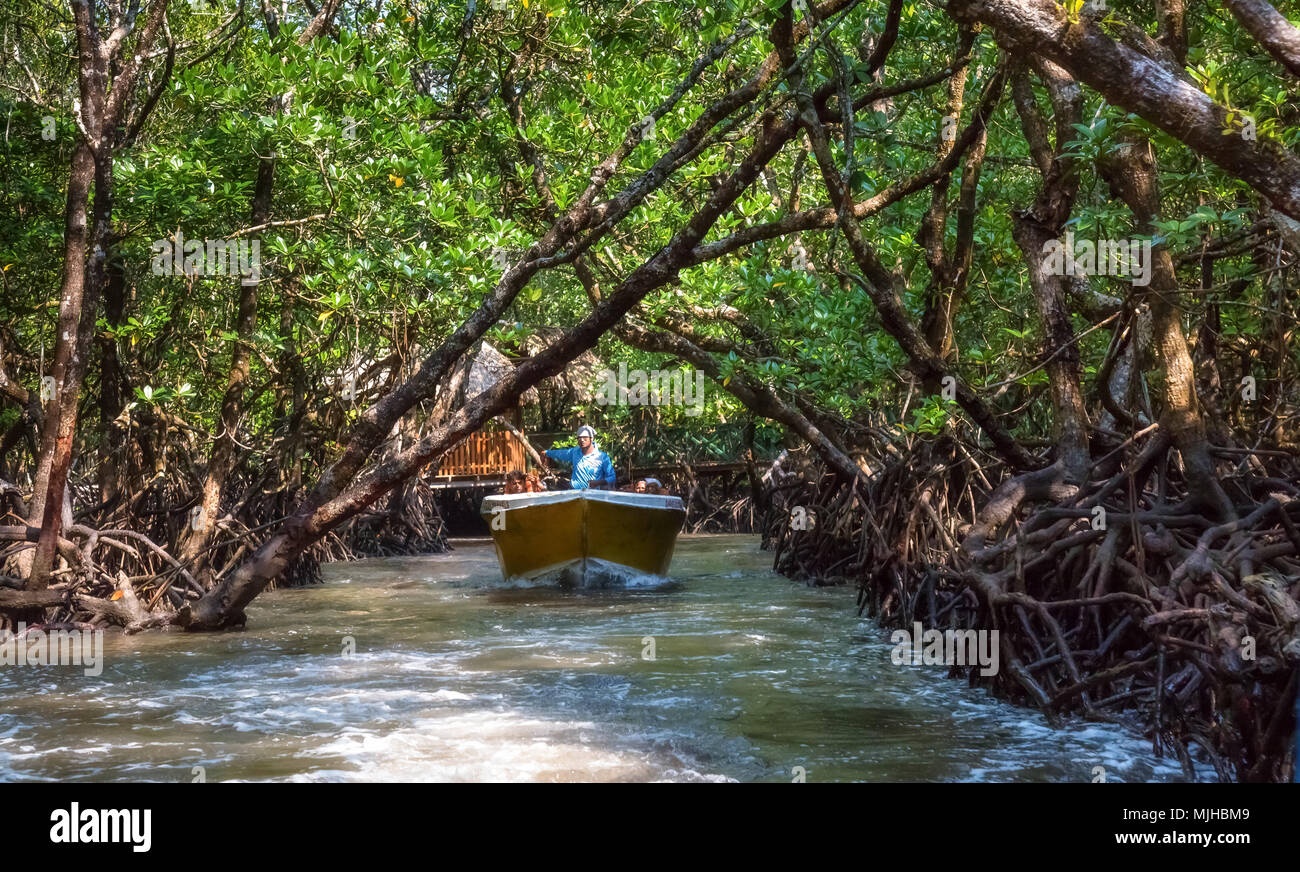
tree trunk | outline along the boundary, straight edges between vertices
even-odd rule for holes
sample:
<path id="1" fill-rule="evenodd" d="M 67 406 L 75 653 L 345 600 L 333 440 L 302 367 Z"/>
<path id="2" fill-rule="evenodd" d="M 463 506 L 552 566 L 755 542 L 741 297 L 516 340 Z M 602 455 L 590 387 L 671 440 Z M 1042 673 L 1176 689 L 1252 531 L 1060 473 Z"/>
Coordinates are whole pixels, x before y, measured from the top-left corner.
<path id="1" fill-rule="evenodd" d="M 84 376 L 86 348 L 80 342 L 84 308 L 91 312 L 90 325 L 94 322 L 95 299 L 87 299 L 87 223 L 90 186 L 96 175 L 96 161 L 89 143 L 82 141 L 76 147 L 72 157 L 65 211 L 64 274 L 60 298 L 58 333 L 51 370 L 54 386 L 53 396 L 46 408 L 36 486 L 29 522 L 43 529 L 32 560 L 26 590 L 43 590 L 48 587 L 61 527 L 64 498 L 71 462 L 81 384 Z"/>
<path id="2" fill-rule="evenodd" d="M 105 503 L 124 492 L 124 484 L 122 466 L 125 460 L 118 428 L 118 419 L 124 408 L 125 375 L 117 352 L 116 340 L 104 334 L 97 334 L 95 340 L 99 348 L 100 370 L 100 392 L 99 401 L 100 421 L 99 470 L 100 502 Z M 121 261 L 111 257 L 108 264 L 108 279 L 105 289 L 105 319 L 110 329 L 122 325 L 125 306 L 125 275 Z"/>
<path id="3" fill-rule="evenodd" d="M 1195 387 L 1195 370 L 1181 324 L 1180 289 L 1172 258 L 1163 246 L 1152 250 L 1151 280 L 1143 295 L 1151 311 L 1153 353 L 1163 375 L 1160 424 L 1181 454 L 1192 501 L 1226 519 L 1235 518 L 1235 511 L 1219 483 L 1208 449 L 1208 442 Z M 1131 140 L 1114 151 L 1099 167 L 1114 193 L 1127 204 L 1135 215 L 1138 233 L 1153 234 L 1160 204 L 1156 159 L 1151 144 L 1144 140 Z"/>
<path id="4" fill-rule="evenodd" d="M 1089 446 L 1089 423 L 1083 398 L 1081 362 L 1067 303 L 1066 276 L 1051 270 L 1047 245 L 1056 242 L 1071 214 L 1078 187 L 1078 174 L 1074 159 L 1065 156 L 1065 133 L 1081 120 L 1082 91 L 1064 71 L 1047 61 L 1040 70 L 1053 102 L 1058 143 L 1052 156 L 1039 155 L 1040 166 L 1046 165 L 1042 186 L 1031 208 L 1013 215 L 1013 236 L 1024 257 L 1044 333 L 1044 354 L 1050 356 L 1046 365 L 1054 407 L 1053 423 L 1061 465 L 1068 481 L 1078 484 L 1085 484 L 1091 465 Z M 1025 82 L 1016 101 L 1027 141 L 1046 145 L 1046 129 L 1034 103 L 1024 94 Z"/>
<path id="5" fill-rule="evenodd" d="M 198 520 L 187 528 L 188 533 L 182 542 L 180 560 L 184 565 L 198 559 L 192 571 L 197 577 L 204 569 L 207 561 L 200 556 L 211 540 L 221 513 L 221 503 L 227 481 L 236 466 L 238 442 L 236 436 L 244 415 L 244 391 L 250 376 L 249 346 L 256 328 L 259 278 L 241 280 L 237 318 L 235 328 L 236 337 L 231 343 L 231 362 L 221 408 L 221 430 L 214 441 L 200 498 Z M 269 220 L 273 189 L 275 158 L 260 158 L 250 217 L 250 226 L 259 227 Z"/>

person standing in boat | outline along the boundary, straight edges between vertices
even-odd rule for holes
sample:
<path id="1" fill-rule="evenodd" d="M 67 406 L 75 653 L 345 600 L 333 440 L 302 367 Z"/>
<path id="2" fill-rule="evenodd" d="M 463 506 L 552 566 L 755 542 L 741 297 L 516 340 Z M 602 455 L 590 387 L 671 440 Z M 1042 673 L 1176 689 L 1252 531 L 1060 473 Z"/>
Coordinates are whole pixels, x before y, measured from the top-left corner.
<path id="1" fill-rule="evenodd" d="M 547 449 L 544 457 L 566 462 L 572 464 L 571 487 L 575 489 L 591 488 L 612 489 L 616 483 L 616 475 L 614 467 L 608 455 L 596 447 L 594 441 L 596 433 L 592 427 L 583 425 L 577 432 L 578 446 L 572 447 Z"/>

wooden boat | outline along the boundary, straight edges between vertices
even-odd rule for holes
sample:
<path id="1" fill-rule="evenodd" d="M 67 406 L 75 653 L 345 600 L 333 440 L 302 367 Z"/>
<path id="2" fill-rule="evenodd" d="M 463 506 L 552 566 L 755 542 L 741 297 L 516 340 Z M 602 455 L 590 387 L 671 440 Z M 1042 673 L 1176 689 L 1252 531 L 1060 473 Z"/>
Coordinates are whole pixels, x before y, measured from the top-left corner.
<path id="1" fill-rule="evenodd" d="M 480 511 L 490 528 L 502 574 L 507 579 L 524 579 L 570 586 L 595 587 L 619 584 L 639 575 L 666 576 L 677 536 L 686 514 L 680 497 L 588 489 L 487 496 Z"/>

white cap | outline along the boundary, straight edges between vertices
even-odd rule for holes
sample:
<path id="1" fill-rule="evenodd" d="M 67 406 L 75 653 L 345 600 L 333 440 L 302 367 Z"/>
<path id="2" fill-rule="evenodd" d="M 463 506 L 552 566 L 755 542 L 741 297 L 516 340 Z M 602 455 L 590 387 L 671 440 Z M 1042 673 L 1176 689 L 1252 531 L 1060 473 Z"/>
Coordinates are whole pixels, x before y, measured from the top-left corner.
<path id="1" fill-rule="evenodd" d="M 594 439 L 596 435 L 596 431 L 592 427 L 584 425 L 577 430 L 577 437 L 581 437 L 586 436 Z"/>

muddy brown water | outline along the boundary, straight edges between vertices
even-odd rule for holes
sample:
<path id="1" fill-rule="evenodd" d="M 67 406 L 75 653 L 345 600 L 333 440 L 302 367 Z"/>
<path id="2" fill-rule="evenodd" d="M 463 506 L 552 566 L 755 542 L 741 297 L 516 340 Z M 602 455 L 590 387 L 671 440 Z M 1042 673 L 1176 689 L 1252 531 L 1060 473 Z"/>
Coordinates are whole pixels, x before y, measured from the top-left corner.
<path id="1" fill-rule="evenodd" d="M 1110 724 L 1077 723 L 1053 730 L 1041 716 L 946 678 L 942 667 L 893 665 L 888 634 L 855 614 L 851 589 L 812 589 L 776 575 L 754 536 L 699 536 L 680 539 L 669 582 L 595 591 L 519 586 L 502 582 L 489 544 L 463 542 L 451 554 L 330 564 L 324 585 L 266 593 L 251 606 L 247 631 L 215 635 L 168 633 L 106 636 L 104 672 L 93 677 L 74 667 L 0 667 L 0 780 L 305 781 L 642 781 L 906 781 L 1092 781 L 1099 765 L 1109 781 L 1184 780 L 1176 761 L 1156 758 L 1142 737 Z"/>

